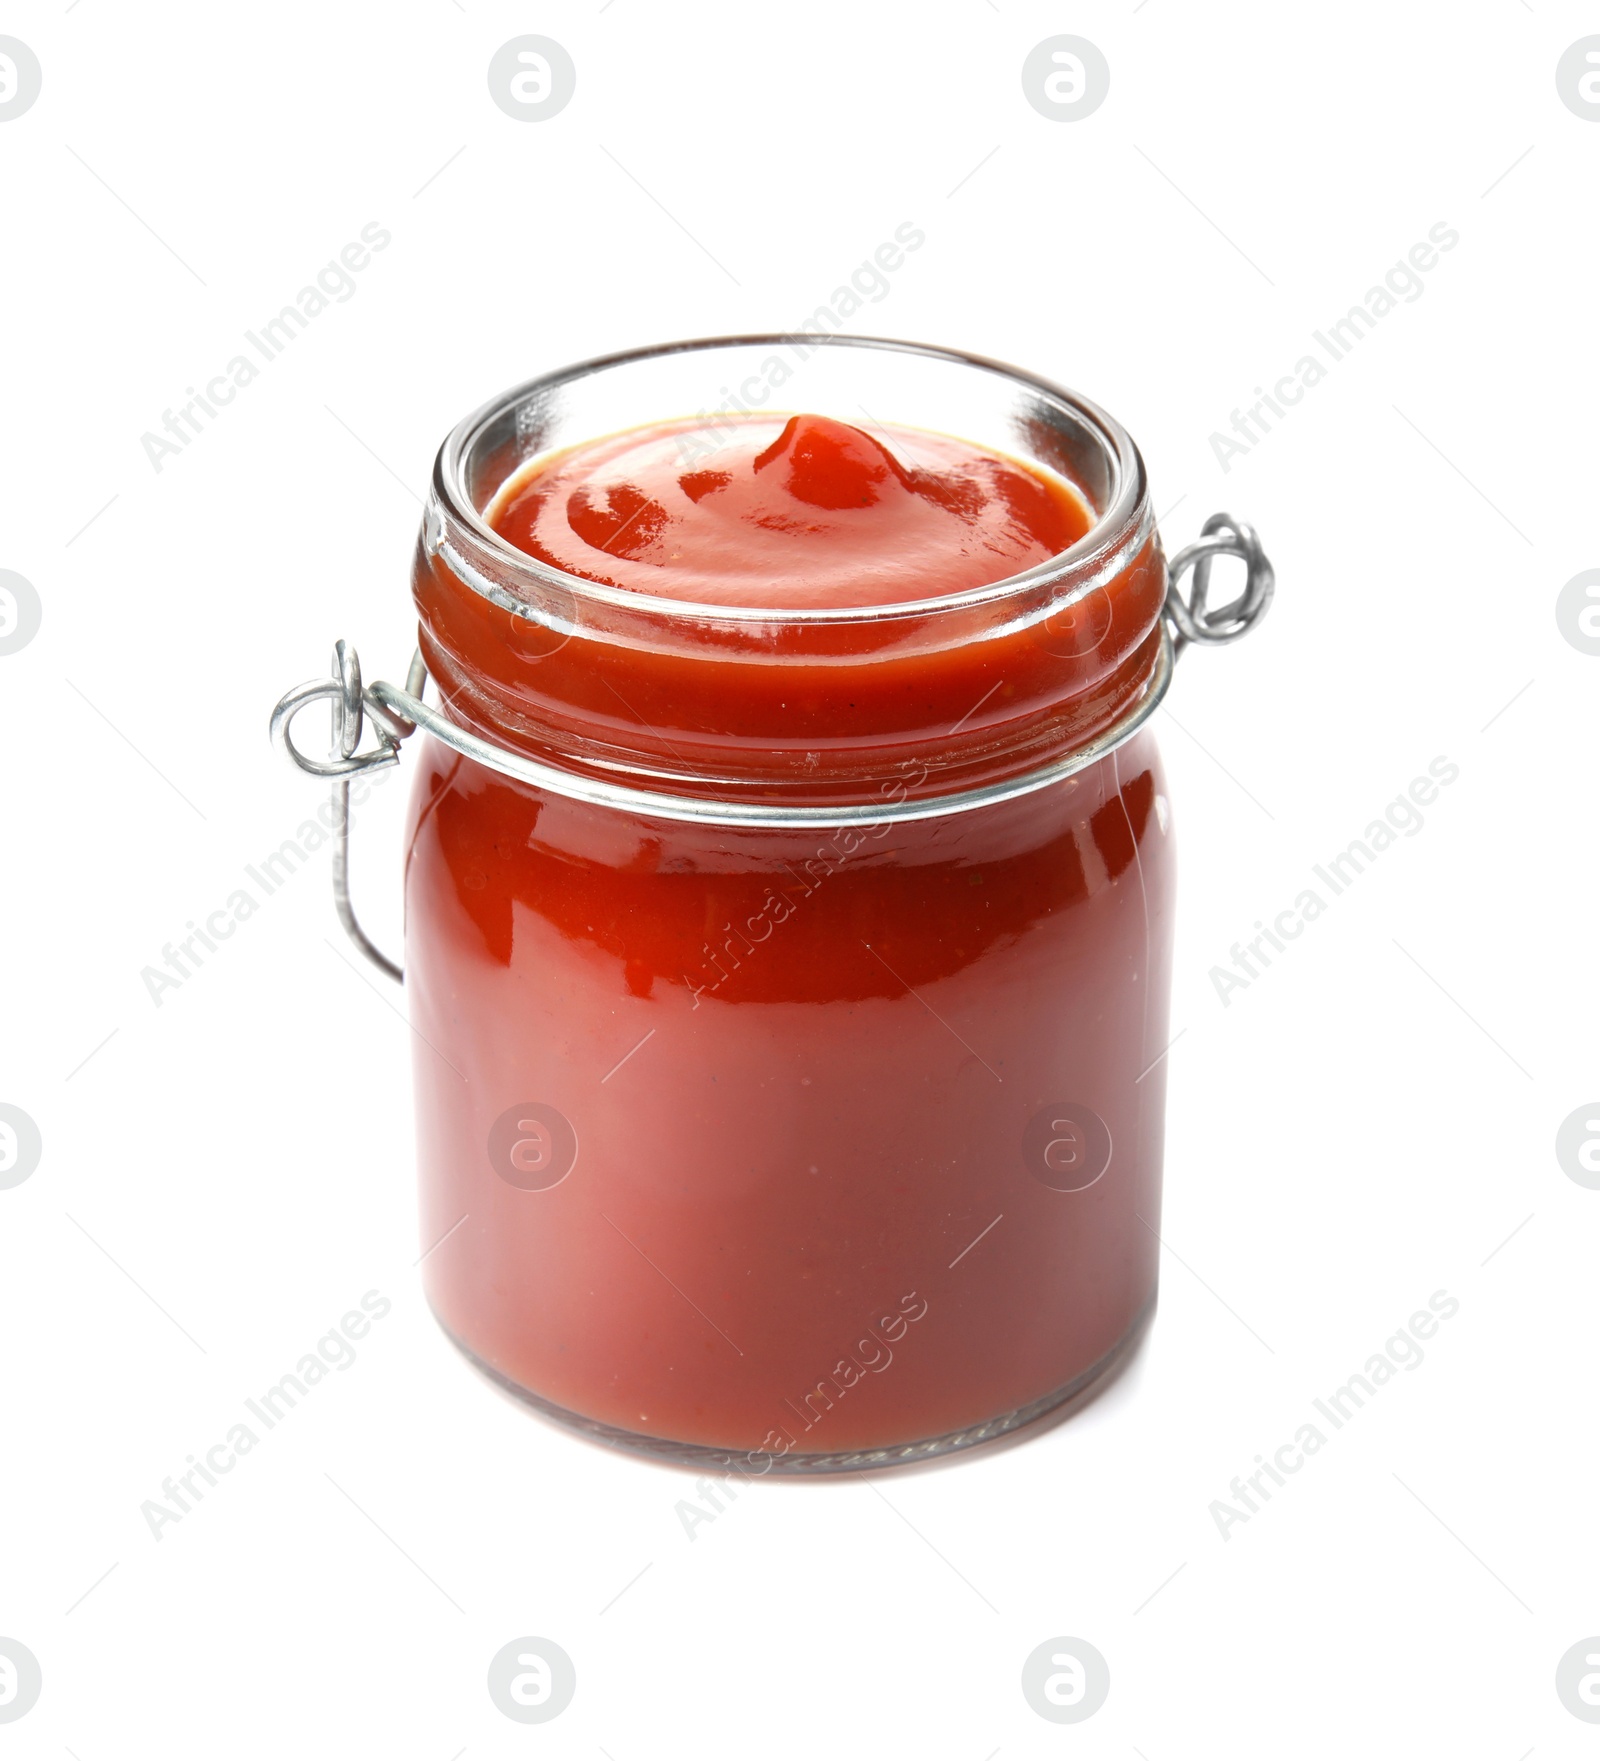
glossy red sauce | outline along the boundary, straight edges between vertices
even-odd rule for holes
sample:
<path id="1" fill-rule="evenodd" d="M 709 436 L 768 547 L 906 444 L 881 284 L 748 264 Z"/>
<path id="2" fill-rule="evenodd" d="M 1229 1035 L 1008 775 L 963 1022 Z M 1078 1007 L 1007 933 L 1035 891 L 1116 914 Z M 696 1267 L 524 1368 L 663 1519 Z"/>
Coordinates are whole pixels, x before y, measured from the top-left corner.
<path id="1" fill-rule="evenodd" d="M 927 599 L 989 584 L 1038 565 L 1076 542 L 1093 522 L 1080 496 L 1065 483 L 947 437 L 906 430 L 862 429 L 823 417 L 798 415 L 786 421 L 744 420 L 717 446 L 677 423 L 652 427 L 571 451 L 501 491 L 489 522 L 516 547 L 573 575 L 628 590 L 702 604 L 785 607 L 866 606 Z"/>
<path id="2" fill-rule="evenodd" d="M 1103 1365 L 1154 1300 L 1171 904 L 1170 819 L 1153 741 L 1146 735 L 1050 788 L 977 811 L 846 828 L 722 828 L 573 803 L 429 745 L 416 784 L 407 867 L 407 986 L 415 1032 L 425 1242 L 428 1295 L 452 1337 L 497 1374 L 546 1405 L 627 1433 L 727 1450 L 759 1470 L 777 1456 L 842 1454 L 911 1444 L 1046 1404 Z M 1014 765 L 1113 713 L 1148 667 L 1164 571 L 1153 545 L 1098 597 L 1055 626 L 922 649 L 854 623 L 824 639 L 802 625 L 676 651 L 578 634 L 542 649 L 513 619 L 423 556 L 416 587 L 425 653 L 454 716 L 561 764 L 601 768 L 612 749 L 706 793 L 815 786 L 890 803 L 993 764 Z M 692 605 L 798 607 L 905 604 L 999 581 L 1048 559 L 1083 535 L 1092 517 L 1074 487 L 944 436 L 799 418 L 742 425 L 707 458 L 684 423 L 637 431 L 557 456 L 506 485 L 488 518 L 517 547 L 587 582 Z M 1101 1177 L 1071 1191 L 1083 1107 L 1105 1124 L 1112 1151 Z"/>

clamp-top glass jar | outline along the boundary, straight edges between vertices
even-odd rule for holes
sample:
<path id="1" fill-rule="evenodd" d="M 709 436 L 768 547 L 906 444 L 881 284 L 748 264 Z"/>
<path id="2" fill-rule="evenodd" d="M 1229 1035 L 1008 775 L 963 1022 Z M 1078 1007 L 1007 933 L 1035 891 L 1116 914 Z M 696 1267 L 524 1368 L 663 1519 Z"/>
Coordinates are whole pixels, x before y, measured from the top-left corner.
<path id="1" fill-rule="evenodd" d="M 421 644 L 406 689 L 362 681 L 353 651 L 339 644 L 333 678 L 298 688 L 277 707 L 273 730 L 302 767 L 337 780 L 398 758 L 399 741 L 422 729 L 405 870 L 406 986 L 413 1021 L 426 1290 L 446 1332 L 483 1370 L 543 1412 L 614 1444 L 751 1472 L 852 1470 L 968 1447 L 1068 1407 L 1128 1351 L 1155 1303 L 1173 885 L 1171 814 L 1149 720 L 1185 643 L 1234 640 L 1267 609 L 1273 575 L 1250 528 L 1219 514 L 1168 569 L 1150 510 L 1144 466 L 1125 430 L 1087 400 L 1002 365 L 945 351 L 839 336 L 704 341 L 592 361 L 519 387 L 463 421 L 440 450 L 414 571 Z M 507 542 L 490 519 L 511 487 L 576 446 L 715 404 L 761 414 L 785 406 L 977 444 L 1080 496 L 1087 530 L 1058 553 L 996 582 L 885 603 L 701 603 L 571 574 Z M 289 739 L 296 710 L 331 697 L 338 739 L 329 761 L 304 756 Z M 1207 610 L 1209 566 L 1224 553 L 1244 560 L 1247 584 L 1231 606 Z M 397 978 L 354 923 L 341 838 L 334 883 L 345 927 Z M 368 716 L 378 745 L 357 751 Z"/>

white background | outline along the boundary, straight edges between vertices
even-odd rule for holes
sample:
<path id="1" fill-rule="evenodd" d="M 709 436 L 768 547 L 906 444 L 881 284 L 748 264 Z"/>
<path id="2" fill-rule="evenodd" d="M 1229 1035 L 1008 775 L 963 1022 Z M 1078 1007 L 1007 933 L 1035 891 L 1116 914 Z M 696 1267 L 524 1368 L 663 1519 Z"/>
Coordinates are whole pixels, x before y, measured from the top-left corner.
<path id="1" fill-rule="evenodd" d="M 0 129 L 4 365 L 0 563 L 37 587 L 42 633 L 0 664 L 6 839 L 2 1098 L 38 1121 L 44 1160 L 0 1201 L 0 1319 L 4 1332 L 0 1628 L 41 1660 L 41 1700 L 0 1736 L 5 1755 L 470 1755 L 1078 1756 L 1593 1755 L 1600 1733 L 1561 1707 L 1556 1661 L 1600 1626 L 1600 1544 L 1594 1523 L 1598 1193 L 1565 1176 L 1553 1149 L 1560 1121 L 1596 1097 L 1594 720 L 1600 665 L 1561 638 L 1556 593 L 1600 558 L 1594 525 L 1599 128 L 1558 101 L 1556 60 L 1600 15 L 1562 0 L 1320 6 L 955 0 L 834 8 L 424 0 L 234 8 L 18 0 L 0 20 L 43 64 L 39 103 Z M 1140 442 L 1173 550 L 1219 507 L 1255 521 L 1279 570 L 1278 603 L 1249 642 L 1186 658 L 1161 728 L 1183 846 L 1160 1315 L 1131 1372 L 1080 1417 L 1021 1448 L 877 1480 L 757 1485 L 690 1541 L 676 1509 L 692 1478 L 588 1447 L 521 1413 L 469 1374 L 427 1316 L 417 1286 L 406 1024 L 336 931 L 323 852 L 158 1008 L 139 976 L 312 812 L 321 794 L 269 750 L 267 711 L 349 636 L 374 675 L 401 678 L 413 642 L 406 567 L 434 450 L 458 417 L 506 385 L 586 355 L 688 335 L 794 327 L 907 219 L 928 239 L 853 326 L 1009 358 L 1103 401 Z M 139 1509 L 372 1287 L 395 1304 L 361 1352 L 157 1542 Z M 183 455 L 153 470 L 140 441 L 372 220 L 394 243 Z M 1442 220 L 1461 243 L 1267 439 L 1223 473 L 1209 440 Z M 1461 1312 L 1271 1503 L 1223 1539 L 1209 1509 L 1440 1289 Z M 1259 980 L 1222 1005 L 1209 975 L 1441 754 L 1461 777 Z M 503 1719 L 484 1690 L 490 1655 L 524 1633 L 556 1639 L 578 1670 L 572 1707 L 538 1729 Z M 489 56 L 526 31 L 554 36 L 577 63 L 577 97 L 557 118 L 519 124 L 489 102 Z M 1088 1638 L 1110 1662 L 1104 1710 L 1071 1729 L 1038 1719 L 1018 1687 L 1023 1658 L 1060 1634 Z M 1089 37 L 1111 64 L 1111 97 L 1085 121 L 1047 121 L 1023 100 L 1023 57 L 1061 31 Z M 359 831 L 354 885 L 380 941 L 397 944 L 402 784 L 376 792 Z"/>

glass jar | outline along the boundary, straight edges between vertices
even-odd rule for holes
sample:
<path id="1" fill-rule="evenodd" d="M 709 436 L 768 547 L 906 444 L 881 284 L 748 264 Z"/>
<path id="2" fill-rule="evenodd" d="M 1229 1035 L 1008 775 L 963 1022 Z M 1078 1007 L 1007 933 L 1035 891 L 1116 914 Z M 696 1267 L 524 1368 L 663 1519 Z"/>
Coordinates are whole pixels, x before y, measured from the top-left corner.
<path id="1" fill-rule="evenodd" d="M 1272 574 L 1252 530 L 1219 514 L 1170 571 L 1195 570 L 1188 602 L 1169 580 L 1138 453 L 1123 428 L 1086 400 L 1008 367 L 950 352 L 855 337 L 722 339 L 615 356 L 544 377 L 493 401 L 461 424 L 440 449 L 414 569 L 420 650 L 406 688 L 362 683 L 353 652 L 340 644 L 333 674 L 284 698 L 274 729 L 304 767 L 346 783 L 422 728 L 405 860 L 406 985 L 413 1024 L 426 1293 L 446 1333 L 486 1374 L 545 1414 L 603 1440 L 683 1461 L 757 1473 L 847 1471 L 969 1447 L 1069 1408 L 1128 1353 L 1155 1305 L 1174 877 L 1171 811 L 1149 721 L 1184 643 L 1233 640 L 1266 610 Z M 1096 514 L 1083 540 L 1023 575 L 940 598 L 865 608 L 700 607 L 580 580 L 513 549 L 483 518 L 498 489 L 532 459 L 686 411 L 769 405 L 953 434 L 1068 477 Z M 320 696 L 335 702 L 334 757 L 307 759 L 288 740 L 293 713 Z M 1208 611 L 1208 571 L 1226 553 L 1247 565 L 1240 598 Z M 350 913 L 342 839 L 334 879 L 345 925 L 378 960 Z M 368 716 L 379 745 L 356 751 Z"/>

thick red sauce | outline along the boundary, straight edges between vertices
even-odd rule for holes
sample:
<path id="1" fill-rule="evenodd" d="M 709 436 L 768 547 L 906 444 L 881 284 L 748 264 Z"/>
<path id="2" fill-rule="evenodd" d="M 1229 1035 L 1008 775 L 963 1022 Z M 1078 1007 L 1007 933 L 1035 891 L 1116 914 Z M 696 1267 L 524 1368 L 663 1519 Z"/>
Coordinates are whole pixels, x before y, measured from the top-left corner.
<path id="1" fill-rule="evenodd" d="M 501 491 L 489 523 L 519 549 L 581 578 L 675 600 L 733 606 L 867 606 L 926 599 L 989 584 L 1048 560 L 1084 535 L 1092 521 L 1082 499 L 1067 484 L 948 437 L 905 430 L 865 430 L 823 417 L 797 415 L 786 421 L 746 419 L 706 455 L 697 430 L 672 423 L 622 435 L 566 454 Z"/>
<path id="2" fill-rule="evenodd" d="M 1095 766 L 1047 789 L 980 811 L 837 830 L 717 828 L 583 805 L 515 782 L 432 745 L 416 782 L 407 870 L 407 983 L 416 1035 L 425 1244 L 429 1296 L 448 1331 L 491 1370 L 550 1406 L 630 1433 L 729 1450 L 758 1469 L 776 1456 L 847 1453 L 919 1442 L 1048 1402 L 1108 1358 L 1154 1300 L 1172 871 L 1165 792 L 1152 740 L 1144 733 Z M 416 579 L 424 649 L 453 715 L 560 764 L 598 767 L 613 748 L 704 789 L 808 784 L 886 803 L 1063 742 L 1112 713 L 1148 664 L 1164 571 L 1154 547 L 1042 641 L 1038 629 L 948 647 L 883 647 L 869 622 L 822 639 L 803 628 L 679 654 L 579 635 L 540 650 L 509 617 L 423 556 Z M 706 457 L 685 423 L 632 432 L 557 456 L 508 483 L 487 515 L 506 540 L 575 577 L 658 599 L 731 607 L 879 606 L 934 599 L 1031 569 L 1080 538 L 1092 518 L 1074 487 L 941 436 L 798 418 L 743 424 Z M 1069 1191 L 1084 1145 L 1079 1108 L 1103 1120 L 1112 1149 L 1103 1175 Z"/>

